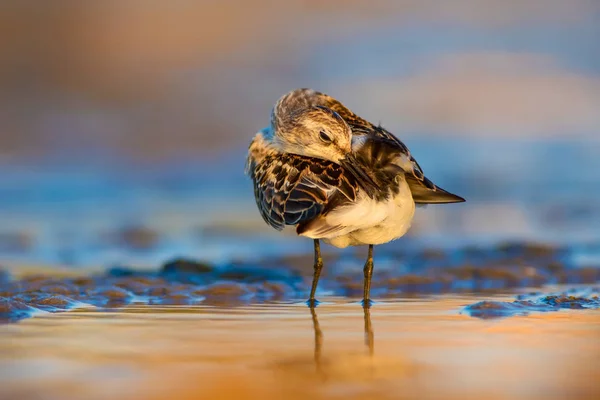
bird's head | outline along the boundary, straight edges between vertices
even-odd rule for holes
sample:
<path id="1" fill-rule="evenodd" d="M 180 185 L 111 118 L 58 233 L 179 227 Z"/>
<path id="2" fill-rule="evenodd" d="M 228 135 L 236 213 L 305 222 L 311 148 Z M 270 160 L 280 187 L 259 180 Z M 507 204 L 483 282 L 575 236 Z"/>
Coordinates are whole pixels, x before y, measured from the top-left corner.
<path id="1" fill-rule="evenodd" d="M 351 145 L 352 135 L 350 127 L 337 113 L 325 107 L 317 106 L 294 112 L 286 116 L 282 122 L 274 131 L 274 141 L 281 151 L 310 157 L 323 159 L 339 163 L 351 152 Z"/>
<path id="2" fill-rule="evenodd" d="M 281 151 L 300 155 L 328 160 L 337 163 L 344 159 L 351 151 L 352 132 L 349 126 L 338 113 L 326 107 L 312 103 L 310 98 L 306 96 L 305 90 L 297 90 L 284 95 L 276 104 L 272 113 L 273 144 Z"/>
<path id="3" fill-rule="evenodd" d="M 280 151 L 285 153 L 289 153 L 331 161 L 342 166 L 356 178 L 370 196 L 377 185 L 365 171 L 365 167 L 358 162 L 352 150 L 352 130 L 346 121 L 335 111 L 327 107 L 315 103 L 314 91 L 300 89 L 291 92 L 281 97 L 274 107 L 271 119 L 272 145 Z"/>

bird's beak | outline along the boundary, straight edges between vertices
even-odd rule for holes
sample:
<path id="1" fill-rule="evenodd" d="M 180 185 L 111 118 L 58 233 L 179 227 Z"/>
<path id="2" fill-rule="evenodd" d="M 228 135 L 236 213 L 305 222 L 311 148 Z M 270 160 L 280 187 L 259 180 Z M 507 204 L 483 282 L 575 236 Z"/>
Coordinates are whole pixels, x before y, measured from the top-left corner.
<path id="1" fill-rule="evenodd" d="M 340 165 L 350 173 L 357 181 L 362 189 L 371 197 L 373 197 L 375 190 L 379 190 L 379 187 L 375 181 L 366 173 L 362 165 L 361 165 L 353 154 L 348 154 L 345 158 L 340 161 Z"/>

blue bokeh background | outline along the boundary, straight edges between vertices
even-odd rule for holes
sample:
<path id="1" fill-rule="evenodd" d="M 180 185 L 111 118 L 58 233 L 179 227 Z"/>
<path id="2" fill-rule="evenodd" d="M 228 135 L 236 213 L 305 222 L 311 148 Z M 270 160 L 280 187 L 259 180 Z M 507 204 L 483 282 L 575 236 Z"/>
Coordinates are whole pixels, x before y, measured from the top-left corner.
<path id="1" fill-rule="evenodd" d="M 308 252 L 312 244 L 290 231 L 280 235 L 264 224 L 255 208 L 250 182 L 243 174 L 246 148 L 254 133 L 268 123 L 270 108 L 280 95 L 296 87 L 310 87 L 332 94 L 362 116 L 382 124 L 407 143 L 428 176 L 442 187 L 467 197 L 468 203 L 420 209 L 408 237 L 388 246 L 448 246 L 505 240 L 532 240 L 568 244 L 598 241 L 600 230 L 600 4 L 592 1 L 458 1 L 454 2 L 386 1 L 369 4 L 354 1 L 224 2 L 206 1 L 49 3 L 9 2 L 0 7 L 0 228 L 0 264 L 98 266 L 119 264 L 157 265 L 168 258 L 181 255 L 214 261 Z"/>

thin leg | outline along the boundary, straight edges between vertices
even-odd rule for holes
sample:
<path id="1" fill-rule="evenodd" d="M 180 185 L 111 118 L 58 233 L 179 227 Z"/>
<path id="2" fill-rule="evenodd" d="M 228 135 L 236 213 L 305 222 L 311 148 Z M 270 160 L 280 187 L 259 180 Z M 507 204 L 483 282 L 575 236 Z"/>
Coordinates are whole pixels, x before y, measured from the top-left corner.
<path id="1" fill-rule="evenodd" d="M 364 307 L 364 336 L 365 344 L 367 347 L 371 356 L 373 356 L 374 352 L 374 333 L 372 328 L 370 310 L 368 307 Z"/>
<path id="2" fill-rule="evenodd" d="M 363 307 L 370 307 L 371 303 L 370 294 L 371 281 L 373 270 L 373 245 L 369 245 L 368 252 L 368 257 L 363 269 L 364 273 L 364 284 Z"/>
<path id="3" fill-rule="evenodd" d="M 323 339 L 323 335 L 319 323 L 315 307 L 310 307 L 312 317 L 314 333 L 314 360 L 318 369 L 320 368 L 321 354 Z"/>
<path id="4" fill-rule="evenodd" d="M 318 282 L 323 266 L 323 261 L 321 257 L 320 244 L 318 239 L 314 239 L 314 255 L 315 253 L 314 269 L 312 285 L 310 295 L 308 302 L 309 307 L 314 307 L 319 303 L 315 298 L 315 294 Z"/>

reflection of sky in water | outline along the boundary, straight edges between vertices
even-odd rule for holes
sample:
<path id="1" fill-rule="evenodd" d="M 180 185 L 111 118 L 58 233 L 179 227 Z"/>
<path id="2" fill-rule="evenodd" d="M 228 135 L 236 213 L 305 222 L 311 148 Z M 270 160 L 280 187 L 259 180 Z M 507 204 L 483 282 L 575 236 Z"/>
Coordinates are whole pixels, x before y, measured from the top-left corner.
<path id="1" fill-rule="evenodd" d="M 25 233 L 32 237 L 31 249 L 23 252 L 5 250 L 0 256 L 4 260 L 95 265 L 120 262 L 138 265 L 154 265 L 176 255 L 221 260 L 310 251 L 311 242 L 304 238 L 296 238 L 293 232 L 281 235 L 263 223 L 255 206 L 250 182 L 243 174 L 244 150 L 222 157 L 213 165 L 199 163 L 152 167 L 146 170 L 128 168 L 121 165 L 78 168 L 70 166 L 28 169 L 6 168 L 0 179 L 0 215 L 3 233 Z M 600 189 L 598 173 L 600 169 L 600 147 L 597 142 L 572 142 L 520 140 L 429 140 L 410 139 L 407 143 L 430 178 L 442 186 L 466 197 L 469 202 L 460 205 L 434 206 L 419 211 L 409 239 L 405 238 L 388 246 L 405 246 L 416 243 L 434 246 L 461 243 L 477 243 L 508 239 L 531 239 L 573 243 L 597 239 L 600 225 Z M 147 251 L 135 251 L 106 242 L 106 235 L 129 226 L 146 226 L 160 235 L 156 246 Z"/>

